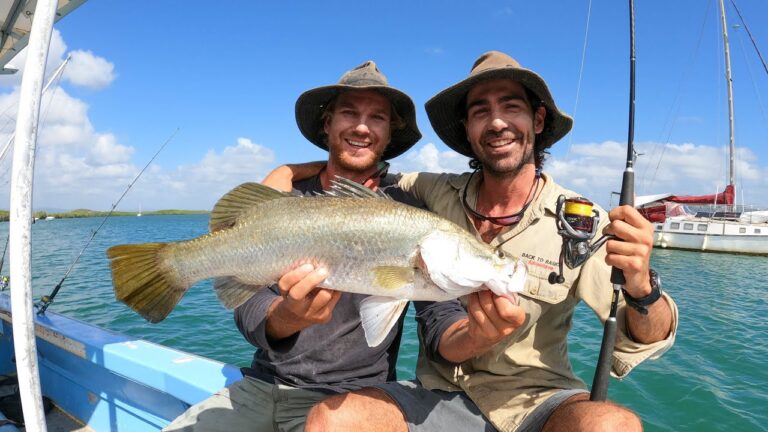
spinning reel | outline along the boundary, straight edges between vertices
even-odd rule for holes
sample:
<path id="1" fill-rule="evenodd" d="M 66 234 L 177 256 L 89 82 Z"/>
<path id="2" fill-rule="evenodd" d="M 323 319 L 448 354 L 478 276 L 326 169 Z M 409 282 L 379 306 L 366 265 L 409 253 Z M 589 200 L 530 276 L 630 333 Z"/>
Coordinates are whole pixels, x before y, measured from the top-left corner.
<path id="1" fill-rule="evenodd" d="M 581 266 L 588 259 L 608 240 L 616 236 L 610 235 L 604 235 L 590 246 L 590 241 L 595 237 L 600 221 L 600 217 L 597 211 L 593 209 L 593 203 L 583 197 L 573 198 L 567 198 L 563 195 L 559 195 L 556 211 L 557 217 L 558 234 L 563 238 L 563 242 L 559 259 L 558 272 L 551 272 L 548 278 L 549 284 L 561 283 L 565 281 L 563 274 L 563 264 L 572 269 Z"/>

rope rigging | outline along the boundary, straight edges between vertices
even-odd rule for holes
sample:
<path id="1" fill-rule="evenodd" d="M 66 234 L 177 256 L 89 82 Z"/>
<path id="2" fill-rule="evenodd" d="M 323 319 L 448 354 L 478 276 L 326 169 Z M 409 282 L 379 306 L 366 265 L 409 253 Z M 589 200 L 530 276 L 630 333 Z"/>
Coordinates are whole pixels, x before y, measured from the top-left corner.
<path id="1" fill-rule="evenodd" d="M 761 61 L 766 74 L 768 74 L 768 66 L 761 53 L 751 32 L 739 10 L 736 5 L 735 0 L 731 0 L 731 3 L 736 11 L 738 16 L 748 35 L 756 52 Z"/>

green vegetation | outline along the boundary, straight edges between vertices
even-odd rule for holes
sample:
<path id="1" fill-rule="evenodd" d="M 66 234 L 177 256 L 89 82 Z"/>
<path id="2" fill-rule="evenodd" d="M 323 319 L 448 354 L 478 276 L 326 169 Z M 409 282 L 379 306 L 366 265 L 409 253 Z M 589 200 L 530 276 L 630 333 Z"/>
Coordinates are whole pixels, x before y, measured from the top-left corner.
<path id="1" fill-rule="evenodd" d="M 34 212 L 33 215 L 36 219 L 44 219 L 47 217 L 53 217 L 58 219 L 65 218 L 100 217 L 106 216 L 109 212 L 107 211 L 97 211 L 86 209 L 76 209 L 70 211 L 58 213 L 39 211 Z M 142 212 L 142 216 L 165 215 L 177 215 L 204 214 L 210 213 L 208 211 L 196 210 L 181 210 L 170 209 L 147 212 Z M 118 211 L 114 211 L 111 216 L 136 216 L 136 212 Z M 0 221 L 9 221 L 9 211 L 4 210 L 0 210 Z"/>

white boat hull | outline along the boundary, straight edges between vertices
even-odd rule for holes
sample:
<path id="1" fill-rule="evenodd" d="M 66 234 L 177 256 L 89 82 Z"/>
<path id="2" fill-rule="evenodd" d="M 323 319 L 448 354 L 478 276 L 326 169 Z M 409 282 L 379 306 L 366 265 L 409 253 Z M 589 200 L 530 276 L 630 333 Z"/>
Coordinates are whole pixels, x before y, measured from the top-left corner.
<path id="1" fill-rule="evenodd" d="M 654 241 L 654 247 L 703 251 L 768 255 L 768 223 L 750 223 L 735 221 L 726 221 L 701 218 L 668 218 L 665 222 L 655 224 Z"/>

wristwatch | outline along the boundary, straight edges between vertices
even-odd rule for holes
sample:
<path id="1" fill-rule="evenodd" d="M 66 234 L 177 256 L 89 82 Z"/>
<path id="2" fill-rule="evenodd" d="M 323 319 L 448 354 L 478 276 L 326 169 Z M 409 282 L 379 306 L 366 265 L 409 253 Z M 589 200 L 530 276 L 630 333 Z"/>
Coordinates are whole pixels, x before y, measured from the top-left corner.
<path id="1" fill-rule="evenodd" d="M 622 289 L 625 300 L 628 306 L 633 308 L 642 314 L 647 315 L 649 310 L 646 308 L 656 302 L 661 296 L 661 281 L 657 272 L 652 269 L 649 269 L 650 282 L 652 290 L 650 294 L 641 298 L 633 298 L 626 290 Z"/>

